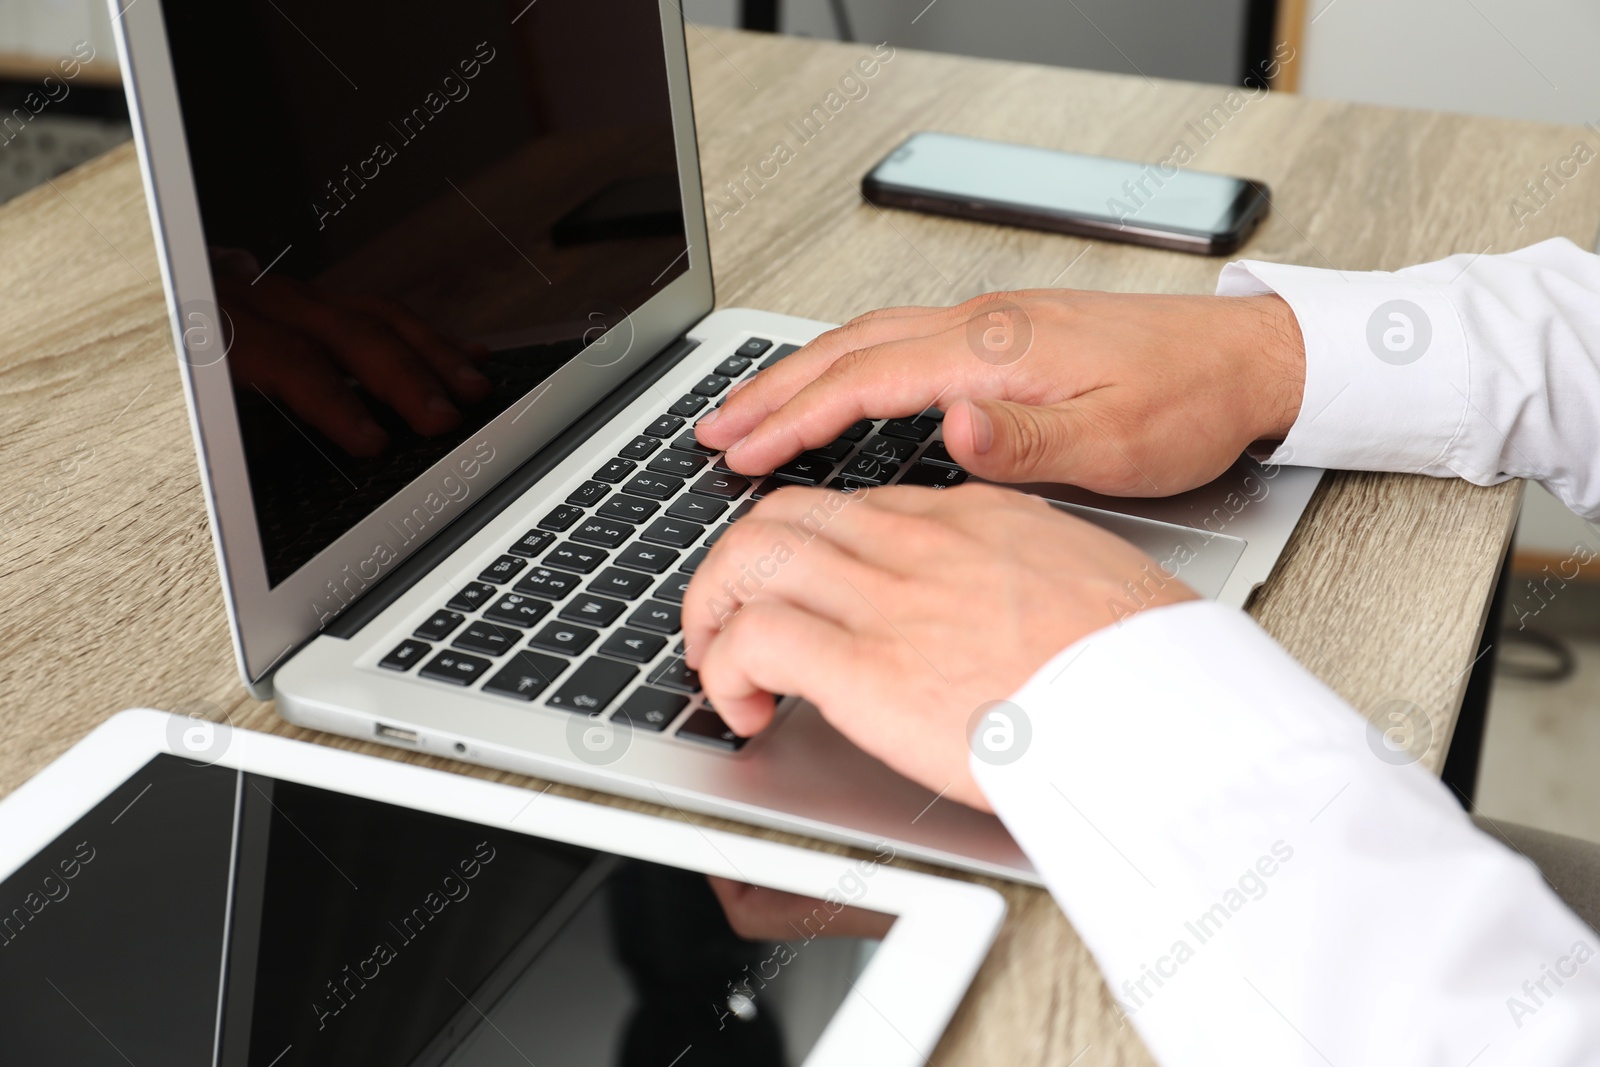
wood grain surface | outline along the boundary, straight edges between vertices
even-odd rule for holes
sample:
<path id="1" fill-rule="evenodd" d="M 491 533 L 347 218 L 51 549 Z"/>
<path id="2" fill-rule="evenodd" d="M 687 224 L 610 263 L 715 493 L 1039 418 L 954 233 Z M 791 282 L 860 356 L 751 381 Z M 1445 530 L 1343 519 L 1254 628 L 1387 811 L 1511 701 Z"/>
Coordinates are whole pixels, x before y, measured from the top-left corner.
<path id="1" fill-rule="evenodd" d="M 1129 291 L 1204 292 L 1214 288 L 1218 260 L 878 210 L 858 198 L 859 176 L 906 134 L 925 127 L 1159 162 L 1185 140 L 1199 168 L 1258 177 L 1273 186 L 1277 208 L 1243 253 L 1251 257 L 1354 270 L 1389 269 L 1455 252 L 1502 252 L 1557 234 L 1590 245 L 1600 219 L 1600 187 L 1592 177 L 1572 182 L 1518 230 L 1507 203 L 1541 166 L 1568 155 L 1581 130 L 1268 96 L 1229 98 L 1230 89 L 898 51 L 866 78 L 856 66 L 872 48 L 689 28 L 718 301 L 838 321 L 883 303 L 949 304 L 990 289 L 1056 285 Z M 205 711 L 243 726 L 528 786 L 532 780 L 297 730 L 245 695 L 235 670 L 136 161 L 129 145 L 0 208 L 0 440 L 5 463 L 0 478 L 0 794 L 11 791 L 112 713 L 129 705 Z M 1517 512 L 1519 487 L 1348 473 L 1326 481 L 1252 613 L 1299 658 L 1361 710 L 1395 697 L 1416 702 L 1432 715 L 1437 770 L 1464 687 L 1494 575 Z M 995 882 L 1012 909 L 998 944 L 939 1048 L 917 1050 L 938 1064 L 1149 1064 L 1149 1055 L 1116 1011 L 1084 946 L 1044 892 Z M 769 181 L 758 168 L 782 141 L 790 152 Z"/>

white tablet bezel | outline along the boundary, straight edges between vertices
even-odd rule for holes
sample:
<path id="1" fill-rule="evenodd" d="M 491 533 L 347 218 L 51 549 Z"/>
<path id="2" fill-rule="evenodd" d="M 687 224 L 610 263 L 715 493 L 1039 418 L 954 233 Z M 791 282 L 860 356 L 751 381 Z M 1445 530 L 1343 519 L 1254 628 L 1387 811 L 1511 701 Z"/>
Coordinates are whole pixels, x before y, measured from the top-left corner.
<path id="1" fill-rule="evenodd" d="M 878 1067 L 924 1065 L 988 951 L 1006 911 L 1002 897 L 986 887 L 758 839 L 270 735 L 223 728 L 226 748 L 206 762 L 458 819 L 823 899 L 859 882 L 866 889 L 849 903 L 896 915 L 897 920 L 805 1061 L 805 1067 L 871 1063 Z M 0 881 L 6 878 L 79 820 L 159 752 L 192 759 L 181 743 L 187 719 L 141 708 L 112 717 L 0 803 Z"/>

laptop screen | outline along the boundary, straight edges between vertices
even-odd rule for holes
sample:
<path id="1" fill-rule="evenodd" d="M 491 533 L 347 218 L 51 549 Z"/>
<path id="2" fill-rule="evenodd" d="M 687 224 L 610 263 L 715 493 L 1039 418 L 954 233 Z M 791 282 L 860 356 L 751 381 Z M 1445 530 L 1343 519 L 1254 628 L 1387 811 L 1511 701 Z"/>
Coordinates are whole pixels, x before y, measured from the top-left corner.
<path id="1" fill-rule="evenodd" d="M 659 4 L 654 0 L 459 0 L 443 5 L 412 0 L 238 0 L 161 0 L 179 96 L 268 580 L 274 587 L 688 269 Z"/>
<path id="2" fill-rule="evenodd" d="M 778 1067 L 802 1062 L 863 972 L 895 917 L 848 905 L 850 887 L 841 885 L 837 902 L 812 899 L 254 774 L 159 755 L 0 885 L 0 1004 L 5 1005 L 4 1063 L 89 1067 L 164 1064 L 180 1067 L 521 1067 L 525 1065 Z M 537 798 L 516 821 L 538 828 Z"/>

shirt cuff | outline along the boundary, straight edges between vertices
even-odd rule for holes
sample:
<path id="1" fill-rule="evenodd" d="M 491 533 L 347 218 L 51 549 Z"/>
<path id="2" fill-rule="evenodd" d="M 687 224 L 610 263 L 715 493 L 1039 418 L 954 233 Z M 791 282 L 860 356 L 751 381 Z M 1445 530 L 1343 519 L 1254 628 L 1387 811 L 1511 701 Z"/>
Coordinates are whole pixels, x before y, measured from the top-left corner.
<path id="1" fill-rule="evenodd" d="M 1228 263 L 1218 280 L 1217 295 L 1237 296 L 1276 293 L 1291 306 L 1306 343 L 1305 395 L 1296 422 L 1267 462 L 1351 469 L 1453 475 L 1448 461 L 1469 411 L 1470 385 L 1465 331 L 1443 285 L 1394 273 L 1337 271 L 1258 261 Z"/>

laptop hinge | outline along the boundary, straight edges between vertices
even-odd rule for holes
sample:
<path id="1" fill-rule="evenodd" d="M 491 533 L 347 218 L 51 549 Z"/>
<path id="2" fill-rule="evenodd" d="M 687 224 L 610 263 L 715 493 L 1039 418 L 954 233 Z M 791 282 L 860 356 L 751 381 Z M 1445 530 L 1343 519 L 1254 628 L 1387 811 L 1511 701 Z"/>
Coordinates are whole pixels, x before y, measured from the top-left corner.
<path id="1" fill-rule="evenodd" d="M 654 384 L 701 343 L 685 335 L 669 345 L 652 360 L 538 452 L 419 549 L 387 577 L 367 591 L 319 633 L 343 639 L 350 638 L 499 515 Z"/>

